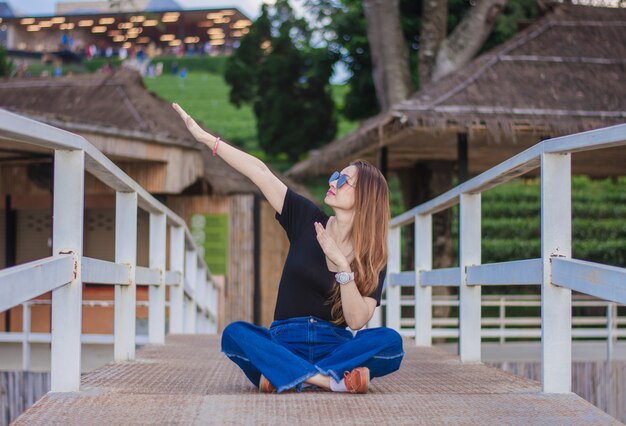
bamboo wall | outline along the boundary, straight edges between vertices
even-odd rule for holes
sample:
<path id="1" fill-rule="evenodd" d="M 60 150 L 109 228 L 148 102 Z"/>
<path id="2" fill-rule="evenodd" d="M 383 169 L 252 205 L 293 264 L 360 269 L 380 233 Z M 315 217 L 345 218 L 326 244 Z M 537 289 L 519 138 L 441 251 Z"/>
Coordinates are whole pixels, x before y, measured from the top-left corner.
<path id="1" fill-rule="evenodd" d="M 263 201 L 261 204 L 260 215 L 261 231 L 260 292 L 261 304 L 260 321 L 260 325 L 268 327 L 273 320 L 276 298 L 283 267 L 289 248 L 289 242 L 285 232 L 278 222 L 275 218 L 275 211 L 268 202 Z"/>
<path id="2" fill-rule="evenodd" d="M 50 373 L 16 372 L 0 371 L 0 426 L 6 426 L 50 390 Z"/>
<path id="3" fill-rule="evenodd" d="M 229 271 L 223 288 L 221 318 L 219 327 L 220 331 L 231 322 L 240 320 L 253 322 L 254 316 L 254 231 L 253 226 L 254 196 L 250 195 L 227 196 L 184 196 L 168 197 L 167 203 L 170 208 L 188 222 L 193 214 L 199 213 L 206 214 L 229 213 Z M 261 198 L 260 205 L 260 286 L 260 316 L 260 325 L 269 326 L 273 320 L 276 297 L 282 270 L 289 246 L 289 242 L 283 229 L 274 217 L 275 211 L 268 202 Z"/>
<path id="4" fill-rule="evenodd" d="M 225 312 L 227 324 L 233 321 L 241 320 L 253 323 L 254 310 L 254 234 L 253 225 L 254 195 L 242 195 L 231 198 L 229 225 L 229 257 L 228 274 L 225 289 L 225 296 L 227 303 Z"/>
<path id="5" fill-rule="evenodd" d="M 596 362 L 572 362 L 572 391 L 586 400 L 620 421 L 626 423 L 626 361 L 598 361 Z M 506 362 L 504 363 L 494 363 L 493 365 L 508 372 L 537 381 L 541 381 L 541 362 Z"/>

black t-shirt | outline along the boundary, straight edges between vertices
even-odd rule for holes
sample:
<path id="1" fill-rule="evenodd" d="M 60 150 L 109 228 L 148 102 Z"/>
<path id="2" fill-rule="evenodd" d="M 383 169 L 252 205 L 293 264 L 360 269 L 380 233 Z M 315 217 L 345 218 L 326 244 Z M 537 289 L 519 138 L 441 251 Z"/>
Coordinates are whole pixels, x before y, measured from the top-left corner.
<path id="1" fill-rule="evenodd" d="M 276 218 L 287 233 L 290 245 L 280 282 L 274 319 L 279 320 L 307 316 L 314 316 L 327 321 L 332 321 L 331 306 L 327 301 L 335 284 L 334 273 L 328 270 L 325 255 L 316 237 L 314 222 L 319 222 L 326 227 L 329 217 L 321 209 L 308 199 L 288 189 L 285 197 L 282 214 L 276 213 Z M 375 299 L 379 306 L 386 270 L 386 266 L 380 273 L 378 287 L 370 297 Z"/>

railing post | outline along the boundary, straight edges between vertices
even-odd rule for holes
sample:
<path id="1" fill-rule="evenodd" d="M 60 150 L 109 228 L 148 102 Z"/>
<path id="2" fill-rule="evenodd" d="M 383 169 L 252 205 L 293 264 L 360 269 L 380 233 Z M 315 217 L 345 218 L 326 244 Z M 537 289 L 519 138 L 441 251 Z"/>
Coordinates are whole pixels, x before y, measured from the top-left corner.
<path id="1" fill-rule="evenodd" d="M 23 312 L 23 330 L 22 353 L 22 371 L 30 371 L 31 347 L 29 340 L 30 338 L 31 324 L 31 303 L 26 302 L 22 304 Z"/>
<path id="2" fill-rule="evenodd" d="M 181 280 L 178 285 L 170 286 L 170 314 L 169 333 L 183 333 L 184 315 L 184 263 L 185 253 L 184 228 L 179 226 L 170 226 L 170 270 L 179 272 Z"/>
<path id="3" fill-rule="evenodd" d="M 197 256 L 195 250 L 191 249 L 192 250 L 186 250 L 185 255 L 185 280 L 194 294 L 192 298 L 187 301 L 185 305 L 185 315 L 184 332 L 187 334 L 194 334 L 196 331 L 196 307 L 197 303 L 196 299 L 195 288 L 197 268 Z"/>
<path id="4" fill-rule="evenodd" d="M 551 279 L 551 256 L 571 257 L 571 154 L 550 154 L 542 153 L 541 158 L 541 251 L 543 263 L 543 274 L 541 307 L 542 319 L 542 391 L 548 393 L 569 393 L 571 389 L 571 321 L 572 310 L 571 290 L 553 285 Z"/>
<path id="5" fill-rule="evenodd" d="M 133 360 L 135 356 L 136 312 L 136 283 L 135 279 L 136 269 L 137 235 L 137 193 L 133 192 L 128 193 L 122 192 L 116 192 L 115 263 L 128 265 L 130 269 L 130 279 L 128 285 L 115 285 L 114 356 L 115 361 Z"/>
<path id="6" fill-rule="evenodd" d="M 149 285 L 149 343 L 154 344 L 163 344 L 165 339 L 165 285 L 164 280 L 165 276 L 166 256 L 166 232 L 167 228 L 165 214 L 160 214 L 150 213 L 149 236 L 149 268 L 156 268 L 161 270 L 160 281 L 158 285 Z"/>
<path id="7" fill-rule="evenodd" d="M 209 333 L 213 334 L 217 334 L 218 322 L 218 304 L 219 292 L 215 282 L 214 282 L 212 278 L 209 282 L 210 303 L 209 301 L 211 315 Z"/>
<path id="8" fill-rule="evenodd" d="M 204 309 L 207 305 L 206 300 L 205 281 L 206 273 L 206 269 L 201 266 L 197 266 L 196 287 L 196 300 L 202 310 L 199 313 L 199 319 L 197 327 L 197 333 L 206 333 L 206 319 Z"/>
<path id="9" fill-rule="evenodd" d="M 505 326 L 504 322 L 506 318 L 506 311 L 505 298 L 500 296 L 499 301 L 499 313 L 500 331 L 501 333 L 499 341 L 501 345 L 505 343 L 505 338 L 504 334 Z"/>
<path id="10" fill-rule="evenodd" d="M 416 215 L 415 220 L 415 251 L 414 249 L 416 282 L 415 289 L 415 336 L 416 346 L 432 346 L 432 286 L 422 286 L 420 283 L 420 271 L 432 270 L 432 215 L 428 215 Z"/>
<path id="11" fill-rule="evenodd" d="M 466 362 L 481 362 L 481 286 L 467 286 L 467 276 L 466 267 L 474 265 L 479 265 L 481 261 L 481 193 L 475 194 L 460 194 L 460 220 L 459 224 L 460 252 L 459 268 L 461 275 L 459 294 L 460 301 L 459 308 L 459 349 L 461 361 Z"/>
<path id="12" fill-rule="evenodd" d="M 84 194 L 84 174 L 85 158 L 83 150 L 67 151 L 56 150 L 54 157 L 53 225 L 53 255 L 70 252 L 74 253 L 75 259 L 74 280 L 68 284 L 52 292 L 51 351 L 51 392 L 67 392 L 78 391 L 80 386 L 81 358 L 82 292 L 81 262 L 83 246 Z"/>
<path id="13" fill-rule="evenodd" d="M 400 304 L 401 294 L 401 287 L 397 285 L 391 285 L 389 278 L 391 274 L 400 272 L 401 266 L 401 261 L 400 257 L 401 249 L 401 241 L 400 234 L 401 228 L 398 226 L 389 229 L 388 240 L 388 256 L 387 275 L 386 298 L 386 326 L 397 331 L 400 331 L 400 322 L 401 308 Z"/>

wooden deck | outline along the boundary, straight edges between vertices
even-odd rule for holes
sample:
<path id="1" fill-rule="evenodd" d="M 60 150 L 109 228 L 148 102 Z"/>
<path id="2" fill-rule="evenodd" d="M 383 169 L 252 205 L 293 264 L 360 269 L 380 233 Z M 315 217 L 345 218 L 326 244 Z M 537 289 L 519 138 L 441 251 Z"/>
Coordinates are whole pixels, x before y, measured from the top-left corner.
<path id="1" fill-rule="evenodd" d="M 415 348 L 409 340 L 405 342 L 406 356 L 400 371 L 372 382 L 371 391 L 365 395 L 353 395 L 314 391 L 261 394 L 247 380 L 237 366 L 219 352 L 219 336 L 170 335 L 163 346 L 149 346 L 140 350 L 136 361 L 108 365 L 83 376 L 80 393 L 50 393 L 23 414 L 14 424 L 60 424 L 64 425 L 105 424 L 148 424 L 287 425 L 304 424 L 327 425 L 369 424 L 418 425 L 448 424 L 487 425 L 519 424 L 524 425 L 613 425 L 621 423 L 574 394 L 550 395 L 540 393 L 540 383 L 512 375 L 495 368 L 480 364 L 462 364 L 457 357 L 436 348 Z"/>

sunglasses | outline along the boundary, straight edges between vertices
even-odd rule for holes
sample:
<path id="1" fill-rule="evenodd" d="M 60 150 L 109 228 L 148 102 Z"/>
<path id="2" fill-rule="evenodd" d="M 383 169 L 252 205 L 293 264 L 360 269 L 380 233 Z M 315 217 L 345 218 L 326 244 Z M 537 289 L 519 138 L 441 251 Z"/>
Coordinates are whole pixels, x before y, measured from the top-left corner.
<path id="1" fill-rule="evenodd" d="M 336 186 L 337 189 L 341 188 L 344 184 L 348 184 L 350 186 L 354 187 L 354 185 L 351 185 L 348 181 L 349 176 L 344 174 L 339 174 L 341 173 L 337 171 L 333 172 L 333 173 L 329 179 L 329 183 L 330 183 L 336 180 L 337 181 Z"/>

